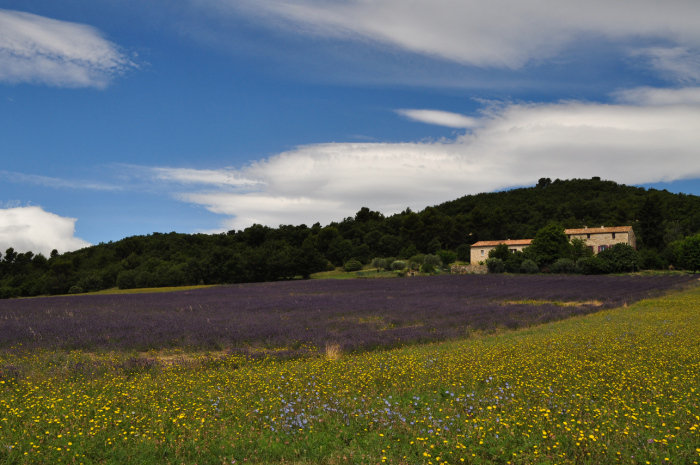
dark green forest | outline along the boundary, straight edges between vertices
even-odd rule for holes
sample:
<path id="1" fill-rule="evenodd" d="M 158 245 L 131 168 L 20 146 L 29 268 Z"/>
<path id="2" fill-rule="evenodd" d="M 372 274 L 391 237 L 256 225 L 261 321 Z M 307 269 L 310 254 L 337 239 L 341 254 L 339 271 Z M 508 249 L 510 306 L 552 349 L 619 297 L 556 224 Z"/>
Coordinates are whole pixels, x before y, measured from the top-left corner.
<path id="1" fill-rule="evenodd" d="M 375 257 L 408 258 L 420 253 L 431 254 L 448 251 L 460 261 L 469 261 L 469 246 L 480 240 L 533 238 L 540 229 L 553 222 L 567 228 L 632 225 L 637 236 L 641 267 L 648 269 L 660 269 L 678 265 L 678 247 L 681 240 L 700 231 L 700 197 L 624 185 L 598 178 L 565 180 L 542 178 L 536 186 L 499 192 L 470 195 L 416 212 L 407 209 L 390 217 L 363 207 L 355 215 L 327 225 L 282 225 L 277 228 L 255 225 L 240 231 L 231 231 L 217 235 L 165 233 L 129 237 L 116 242 L 102 243 L 76 251 L 60 254 L 55 251 L 48 257 L 28 251 L 19 252 L 11 248 L 0 256 L 0 297 L 51 295 L 116 287 L 126 288 L 273 281 L 298 277 L 307 278 L 313 273 L 342 265 L 353 258 L 366 265 Z"/>

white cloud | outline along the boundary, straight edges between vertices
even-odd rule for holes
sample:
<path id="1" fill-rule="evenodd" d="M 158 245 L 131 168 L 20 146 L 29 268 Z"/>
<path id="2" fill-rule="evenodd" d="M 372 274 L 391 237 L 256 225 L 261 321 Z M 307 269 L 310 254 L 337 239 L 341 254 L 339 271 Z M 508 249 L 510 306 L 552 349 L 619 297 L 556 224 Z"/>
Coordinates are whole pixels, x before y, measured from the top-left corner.
<path id="1" fill-rule="evenodd" d="M 700 87 L 691 87 L 676 89 L 663 89 L 648 87 L 642 87 L 620 91 L 613 95 L 619 102 L 637 105 L 700 105 Z"/>
<path id="2" fill-rule="evenodd" d="M 89 26 L 57 20 L 18 11 L 0 10 L 0 81 L 40 83 L 55 86 L 104 88 L 115 75 L 136 66 L 120 52 L 116 45 L 104 39 L 97 30 Z"/>
<path id="3" fill-rule="evenodd" d="M 634 52 L 633 55 L 644 57 L 648 60 L 652 68 L 658 71 L 668 79 L 682 83 L 690 83 L 700 81 L 700 53 L 690 50 L 685 47 L 674 47 L 670 48 L 662 47 L 650 47 Z"/>
<path id="4" fill-rule="evenodd" d="M 476 126 L 478 120 L 460 114 L 438 110 L 416 109 L 401 109 L 396 111 L 399 114 L 411 120 L 424 123 L 455 128 L 470 128 Z"/>
<path id="5" fill-rule="evenodd" d="M 686 47 L 697 48 L 700 44 L 700 30 L 697 26 L 697 19 L 700 15 L 700 2 L 681 0 L 658 1 L 654 0 L 591 0 L 583 2 L 576 0 L 492 0 L 487 2 L 476 0 L 385 0 L 381 1 L 349 0 L 329 2 L 314 0 L 209 0 L 204 3 L 219 9 L 233 10 L 261 18 L 277 28 L 285 24 L 292 30 L 312 35 L 376 41 L 413 52 L 482 67 L 519 68 L 531 61 L 550 58 L 581 38 L 593 37 L 619 41 L 634 41 L 640 39 L 671 42 Z"/>
<path id="6" fill-rule="evenodd" d="M 122 190 L 122 186 L 113 185 L 105 183 L 79 180 L 69 180 L 58 178 L 39 175 L 31 175 L 20 173 L 0 170 L 0 178 L 3 178 L 10 182 L 23 183 L 55 188 L 63 188 L 82 189 L 106 191 L 115 191 Z"/>
<path id="7" fill-rule="evenodd" d="M 220 186 L 241 187 L 251 187 L 261 183 L 260 181 L 243 178 L 234 170 L 206 170 L 184 169 L 160 168 L 152 168 L 156 178 L 162 180 L 175 181 L 188 184 L 196 184 L 200 183 L 209 184 L 215 184 Z"/>
<path id="8" fill-rule="evenodd" d="M 55 248 L 61 253 L 86 247 L 92 244 L 74 236 L 76 219 L 63 217 L 46 211 L 37 206 L 28 206 L 3 209 L 0 209 L 0 251 L 4 252 L 7 248 L 12 247 L 18 252 L 31 251 L 35 253 L 42 253 L 47 256 Z"/>
<path id="9" fill-rule="evenodd" d="M 363 205 L 387 214 L 401 211 L 407 207 L 418 209 L 466 195 L 535 183 L 541 177 L 568 179 L 599 176 L 630 184 L 700 178 L 700 104 L 672 105 L 613 105 L 570 101 L 557 103 L 493 105 L 479 117 L 474 128 L 450 141 L 399 143 L 334 143 L 303 146 L 254 163 L 239 170 L 181 170 L 170 168 L 159 175 L 161 180 L 171 179 L 179 183 L 189 177 L 202 185 L 210 175 L 209 190 L 177 193 L 178 199 L 207 207 L 210 211 L 231 217 L 223 223 L 224 229 L 241 229 L 255 222 L 275 227 L 280 224 L 325 223 L 354 215 Z M 221 176 L 230 176 L 259 182 L 243 192 L 221 187 Z"/>

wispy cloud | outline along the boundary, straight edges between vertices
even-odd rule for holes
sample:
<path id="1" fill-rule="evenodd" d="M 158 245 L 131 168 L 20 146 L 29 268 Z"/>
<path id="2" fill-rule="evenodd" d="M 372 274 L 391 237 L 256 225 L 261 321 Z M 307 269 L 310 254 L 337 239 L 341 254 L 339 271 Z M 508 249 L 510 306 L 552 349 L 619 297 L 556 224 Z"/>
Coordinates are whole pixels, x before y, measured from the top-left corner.
<path id="1" fill-rule="evenodd" d="M 632 55 L 641 57 L 647 60 L 652 68 L 661 73 L 666 79 L 684 84 L 695 83 L 700 82 L 700 52 L 692 50 L 686 47 L 651 47 L 635 51 Z"/>
<path id="2" fill-rule="evenodd" d="M 259 180 L 249 179 L 242 177 L 240 173 L 233 169 L 225 170 L 202 170 L 179 168 L 171 168 L 155 167 L 151 169 L 157 179 L 178 182 L 188 184 L 212 184 L 220 186 L 227 186 L 237 188 L 249 188 L 265 183 Z"/>
<path id="3" fill-rule="evenodd" d="M 677 89 L 664 89 L 648 87 L 637 88 L 619 91 L 613 94 L 618 102 L 636 105 L 700 105 L 700 87 L 689 87 Z"/>
<path id="4" fill-rule="evenodd" d="M 74 180 L 20 173 L 0 170 L 0 177 L 10 182 L 35 185 L 54 188 L 83 189 L 105 191 L 118 191 L 123 189 L 123 186 L 106 183 L 81 180 Z"/>
<path id="5" fill-rule="evenodd" d="M 235 170 L 180 170 L 171 168 L 157 172 L 160 182 L 197 183 L 201 188 L 185 190 L 172 187 L 175 197 L 229 217 L 222 225 L 222 229 L 240 229 L 255 222 L 272 226 L 287 223 L 307 223 L 336 221 L 354 214 L 362 205 L 387 213 L 399 212 L 408 206 L 418 209 L 465 195 L 534 183 L 543 176 L 562 179 L 601 176 L 621 182 L 635 184 L 700 177 L 700 158 L 696 155 L 700 140 L 700 103 L 691 100 L 684 105 L 652 104 L 603 104 L 574 101 L 540 104 L 514 104 L 494 105 L 475 120 L 474 128 L 452 140 L 402 143 L 334 143 L 303 146 Z M 220 187 L 227 177 L 257 181 L 237 191 Z"/>
<path id="6" fill-rule="evenodd" d="M 290 31 L 314 36 L 337 37 L 350 40 L 369 40 L 417 53 L 475 66 L 517 69 L 534 60 L 549 59 L 584 36 L 626 42 L 641 39 L 667 41 L 686 47 L 697 47 L 700 43 L 700 30 L 697 26 L 697 19 L 700 15 L 700 3 L 678 0 L 662 2 L 630 0 L 605 1 L 595 0 L 584 2 L 573 0 L 536 0 L 525 2 L 514 0 L 494 0 L 486 2 L 475 0 L 386 0 L 379 2 L 356 0 L 321 2 L 314 0 L 207 0 L 205 4 L 221 9 L 234 10 L 268 23 L 276 28 L 286 25 Z"/>
<path id="7" fill-rule="evenodd" d="M 55 248 L 61 253 L 86 247 L 92 244 L 74 236 L 76 219 L 63 217 L 46 211 L 38 206 L 25 206 L 27 207 L 0 208 L 0 250 L 4 251 L 11 246 L 18 252 L 30 251 L 47 255 Z"/>
<path id="8" fill-rule="evenodd" d="M 461 114 L 437 110 L 419 109 L 400 109 L 395 112 L 413 121 L 442 126 L 456 128 L 470 128 L 478 125 L 478 120 Z"/>
<path id="9" fill-rule="evenodd" d="M 137 66 L 122 53 L 116 45 L 104 39 L 97 29 L 90 26 L 57 20 L 22 12 L 7 10 L 0 10 L 0 81 L 15 83 L 20 82 L 36 83 L 66 87 L 89 87 L 104 88 L 113 77 Z"/>

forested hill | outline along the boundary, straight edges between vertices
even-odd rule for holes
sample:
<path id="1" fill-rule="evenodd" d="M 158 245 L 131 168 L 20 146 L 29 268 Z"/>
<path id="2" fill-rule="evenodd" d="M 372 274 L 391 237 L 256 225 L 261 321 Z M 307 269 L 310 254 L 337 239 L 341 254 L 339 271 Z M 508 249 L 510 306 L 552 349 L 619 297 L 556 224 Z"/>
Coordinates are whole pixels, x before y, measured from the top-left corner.
<path id="1" fill-rule="evenodd" d="M 0 297 L 67 293 L 72 288 L 86 291 L 118 286 L 123 288 L 265 281 L 303 276 L 326 269 L 330 263 L 338 267 L 353 257 L 366 264 L 374 257 L 408 258 L 418 253 L 435 253 L 441 250 L 454 251 L 460 260 L 468 260 L 469 245 L 479 240 L 533 238 L 538 230 L 553 220 L 566 227 L 633 225 L 647 267 L 663 267 L 676 263 L 674 242 L 700 231 L 700 197 L 628 186 L 594 178 L 590 179 L 559 180 L 541 179 L 536 186 L 500 192 L 471 195 L 417 212 L 409 210 L 388 217 L 363 207 L 356 215 L 326 226 L 286 225 L 275 228 L 254 225 L 242 231 L 232 231 L 218 235 L 162 233 L 133 237 L 47 258 L 27 251 L 7 250 L 0 261 Z"/>

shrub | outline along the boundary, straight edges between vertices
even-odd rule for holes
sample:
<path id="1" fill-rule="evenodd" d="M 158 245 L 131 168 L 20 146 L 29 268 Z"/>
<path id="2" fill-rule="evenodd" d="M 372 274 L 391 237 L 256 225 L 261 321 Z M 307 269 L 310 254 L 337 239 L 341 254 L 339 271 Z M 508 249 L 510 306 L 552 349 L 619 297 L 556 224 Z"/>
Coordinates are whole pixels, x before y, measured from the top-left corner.
<path id="1" fill-rule="evenodd" d="M 554 262 L 550 268 L 553 273 L 565 274 L 574 273 L 576 268 L 574 261 L 565 258 L 561 258 Z"/>
<path id="2" fill-rule="evenodd" d="M 606 262 L 609 272 L 629 272 L 639 269 L 639 253 L 632 247 L 626 244 L 619 243 L 599 253 L 598 258 Z"/>
<path id="3" fill-rule="evenodd" d="M 457 260 L 464 262 L 470 262 L 471 256 L 471 248 L 470 246 L 466 244 L 461 244 L 456 250 Z"/>
<path id="4" fill-rule="evenodd" d="M 607 263 L 596 256 L 592 257 L 579 259 L 576 263 L 575 269 L 577 273 L 589 275 L 594 274 L 601 274 L 608 273 L 609 269 Z"/>
<path id="5" fill-rule="evenodd" d="M 4 287 L 0 287 L 0 298 L 3 299 L 7 299 L 19 297 L 21 293 L 20 289 L 14 287 L 6 286 Z"/>
<path id="6" fill-rule="evenodd" d="M 400 260 L 395 260 L 391 265 L 391 269 L 395 271 L 398 270 L 402 270 L 406 268 L 406 264 L 405 262 Z"/>
<path id="7" fill-rule="evenodd" d="M 507 273 L 518 273 L 522 272 L 521 265 L 525 259 L 524 253 L 517 251 L 513 253 L 509 253 L 508 259 L 504 262 Z"/>
<path id="8" fill-rule="evenodd" d="M 420 271 L 425 274 L 431 274 L 435 272 L 435 267 L 434 265 L 425 263 L 420 267 Z"/>
<path id="9" fill-rule="evenodd" d="M 486 263 L 489 273 L 503 273 L 505 270 L 505 265 L 502 259 L 496 258 L 490 258 L 486 260 Z"/>
<path id="10" fill-rule="evenodd" d="M 71 286 L 69 290 L 69 294 L 79 294 L 84 292 L 83 288 L 79 286 L 75 285 L 73 286 Z"/>
<path id="11" fill-rule="evenodd" d="M 101 278 L 95 275 L 89 275 L 78 281 L 77 286 L 82 288 L 86 292 L 100 291 L 103 287 L 103 282 Z"/>
<path id="12" fill-rule="evenodd" d="M 505 262 L 509 259 L 511 253 L 507 244 L 501 243 L 491 250 L 489 251 L 488 256 L 490 258 L 496 258 L 501 260 Z"/>
<path id="13" fill-rule="evenodd" d="M 424 258 L 423 263 L 425 265 L 431 265 L 436 268 L 442 266 L 442 260 L 437 255 L 427 254 L 426 254 Z"/>
<path id="14" fill-rule="evenodd" d="M 445 266 L 448 266 L 456 261 L 457 257 L 455 253 L 450 251 L 445 250 L 441 250 L 437 252 L 437 255 Z"/>
<path id="15" fill-rule="evenodd" d="M 534 274 L 539 272 L 539 269 L 537 265 L 534 261 L 529 259 L 525 259 L 521 264 L 520 267 L 520 271 L 523 273 L 530 274 Z"/>
<path id="16" fill-rule="evenodd" d="M 679 253 L 679 263 L 686 269 L 691 270 L 694 272 L 700 271 L 700 234 L 695 234 L 697 235 L 686 237 L 681 243 Z"/>
<path id="17" fill-rule="evenodd" d="M 345 271 L 351 272 L 354 271 L 358 271 L 362 269 L 362 263 L 359 261 L 355 259 L 350 259 L 345 263 L 344 267 Z"/>
<path id="18" fill-rule="evenodd" d="M 640 261 L 639 266 L 641 269 L 648 270 L 661 270 L 667 268 L 667 265 L 664 260 L 655 249 L 644 249 L 639 253 L 639 257 Z"/>
<path id="19" fill-rule="evenodd" d="M 136 288 L 135 279 L 138 272 L 135 270 L 124 270 L 119 273 L 117 277 L 117 281 L 116 282 L 119 289 L 131 289 Z"/>
<path id="20" fill-rule="evenodd" d="M 385 259 L 381 258 L 376 258 L 372 260 L 371 265 L 373 267 L 377 269 L 377 273 L 381 268 L 386 268 L 387 264 Z"/>

